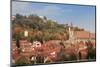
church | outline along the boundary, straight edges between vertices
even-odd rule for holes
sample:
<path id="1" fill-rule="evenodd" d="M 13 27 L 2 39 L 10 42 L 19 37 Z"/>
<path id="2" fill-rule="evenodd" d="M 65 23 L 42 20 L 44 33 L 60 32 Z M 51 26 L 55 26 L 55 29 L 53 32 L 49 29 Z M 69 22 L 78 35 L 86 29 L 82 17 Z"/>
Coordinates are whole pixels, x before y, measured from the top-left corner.
<path id="1" fill-rule="evenodd" d="M 69 41 L 72 43 L 77 42 L 81 42 L 79 41 L 85 42 L 89 40 L 92 40 L 90 41 L 95 42 L 95 33 L 91 33 L 88 31 L 83 30 L 81 31 L 74 31 L 74 29 L 71 29 L 71 26 L 69 26 Z"/>

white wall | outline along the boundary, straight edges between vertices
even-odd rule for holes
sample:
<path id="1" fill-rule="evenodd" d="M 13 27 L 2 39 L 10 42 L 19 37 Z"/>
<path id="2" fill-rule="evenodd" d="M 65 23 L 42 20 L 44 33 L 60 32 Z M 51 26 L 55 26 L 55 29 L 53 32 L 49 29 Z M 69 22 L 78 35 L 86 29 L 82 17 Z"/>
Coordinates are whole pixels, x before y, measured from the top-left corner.
<path id="1" fill-rule="evenodd" d="M 10 65 L 10 0 L 0 0 L 0 67 L 9 67 Z M 97 27 L 97 33 L 96 31 L 97 35 L 97 61 L 95 62 L 91 62 L 77 63 L 72 63 L 60 64 L 46 65 L 40 65 L 42 66 L 38 65 L 41 67 L 53 67 L 51 66 L 58 67 L 99 67 L 100 63 L 100 51 L 99 53 L 100 49 L 100 40 L 99 42 L 100 38 L 100 0 L 33 0 L 34 1 L 42 1 L 46 2 L 44 1 L 49 2 L 56 2 L 61 3 L 59 2 L 63 3 L 67 2 L 65 3 L 81 4 L 86 4 L 90 5 L 89 4 L 98 6 L 97 7 L 97 17 L 96 15 L 97 19 L 97 25 L 96 29 Z M 38 66 L 33 66 L 36 67 Z M 31 0 L 29 0 L 31 1 L 33 1 Z"/>

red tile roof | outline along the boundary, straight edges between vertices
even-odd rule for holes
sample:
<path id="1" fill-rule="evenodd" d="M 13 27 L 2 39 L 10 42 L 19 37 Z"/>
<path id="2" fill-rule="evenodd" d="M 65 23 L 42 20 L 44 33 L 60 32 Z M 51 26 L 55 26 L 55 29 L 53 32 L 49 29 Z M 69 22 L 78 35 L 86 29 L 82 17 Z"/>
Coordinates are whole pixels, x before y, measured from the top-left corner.
<path id="1" fill-rule="evenodd" d="M 91 38 L 95 38 L 95 34 L 93 33 L 92 33 L 85 31 L 75 31 L 75 37 L 78 38 L 85 38 L 86 39 Z"/>

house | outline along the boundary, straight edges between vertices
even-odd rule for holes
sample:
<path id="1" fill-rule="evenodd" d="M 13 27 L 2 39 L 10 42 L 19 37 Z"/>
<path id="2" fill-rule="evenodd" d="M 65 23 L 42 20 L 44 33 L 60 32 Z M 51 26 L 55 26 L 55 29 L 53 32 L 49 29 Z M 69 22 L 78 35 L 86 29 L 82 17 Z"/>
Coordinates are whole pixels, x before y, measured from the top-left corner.
<path id="1" fill-rule="evenodd" d="M 33 44 L 32 48 L 33 47 L 41 47 L 42 44 L 40 44 L 42 43 L 38 41 L 34 41 Z"/>
<path id="2" fill-rule="evenodd" d="M 11 19 L 11 20 L 15 20 L 16 18 L 16 16 L 12 16 Z"/>

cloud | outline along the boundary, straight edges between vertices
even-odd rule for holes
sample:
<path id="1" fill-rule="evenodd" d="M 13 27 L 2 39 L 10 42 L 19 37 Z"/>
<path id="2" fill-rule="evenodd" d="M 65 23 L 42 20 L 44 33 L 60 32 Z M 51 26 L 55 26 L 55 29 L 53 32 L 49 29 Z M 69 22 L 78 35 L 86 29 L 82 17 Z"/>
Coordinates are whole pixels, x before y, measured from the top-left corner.
<path id="1" fill-rule="evenodd" d="M 44 8 L 38 9 L 34 12 L 38 14 L 39 12 L 39 14 L 48 15 L 53 15 L 58 14 L 58 10 L 59 12 L 60 10 L 61 9 L 55 6 L 45 6 Z"/>
<path id="2" fill-rule="evenodd" d="M 46 6 L 42 5 L 41 4 L 39 8 L 37 3 L 36 5 L 34 2 L 34 4 L 26 2 L 12 2 L 12 13 L 14 14 L 18 13 L 23 14 L 44 14 L 45 15 L 50 14 L 54 14 L 58 9 L 59 11 L 59 8 L 52 6 L 44 5 Z M 43 7 L 41 6 L 45 6 Z"/>
<path id="3" fill-rule="evenodd" d="M 12 13 L 14 16 L 17 12 L 18 13 L 25 15 L 34 14 L 46 16 L 50 16 L 54 15 L 55 16 L 59 16 L 64 13 L 66 12 L 70 12 L 72 11 L 68 10 L 67 11 L 62 9 L 59 7 L 55 5 L 45 4 L 36 3 L 22 2 L 12 2 Z"/>
<path id="4" fill-rule="evenodd" d="M 66 13 L 71 11 L 67 9 L 66 11 L 66 9 L 64 10 L 60 7 L 57 5 L 52 4 L 40 3 L 36 3 L 22 2 L 12 2 L 12 15 L 15 15 L 17 13 L 24 15 L 36 14 L 37 15 L 42 16 L 46 16 L 51 19 L 56 20 L 57 20 L 57 17 L 59 19 L 64 16 L 65 11 Z"/>
<path id="5" fill-rule="evenodd" d="M 15 15 L 17 13 L 23 14 L 28 11 L 27 8 L 29 8 L 30 4 L 31 3 L 22 2 L 12 2 L 12 15 Z"/>
<path id="6" fill-rule="evenodd" d="M 17 13 L 24 15 L 36 14 L 37 15 L 41 16 L 45 16 L 49 18 L 50 19 L 58 21 L 60 23 L 66 23 L 64 24 L 69 23 L 71 22 L 75 24 L 74 25 L 87 29 L 92 31 L 96 31 L 94 30 L 95 28 L 95 23 L 92 22 L 95 22 L 95 9 L 92 7 L 81 6 L 83 7 L 80 6 L 70 5 L 51 4 L 43 3 L 37 3 L 23 2 L 18 2 L 14 1 L 16 2 L 12 2 L 12 15 L 15 15 Z"/>

